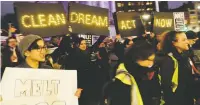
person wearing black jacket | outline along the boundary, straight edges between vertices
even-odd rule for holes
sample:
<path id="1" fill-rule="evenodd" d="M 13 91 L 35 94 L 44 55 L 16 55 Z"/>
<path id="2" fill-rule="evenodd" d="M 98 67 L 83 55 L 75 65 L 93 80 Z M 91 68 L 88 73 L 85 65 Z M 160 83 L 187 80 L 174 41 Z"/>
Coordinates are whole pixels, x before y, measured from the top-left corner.
<path id="1" fill-rule="evenodd" d="M 124 60 L 124 62 L 119 65 L 116 73 L 115 80 L 106 90 L 105 88 L 105 92 L 110 98 L 111 96 L 111 105 L 159 105 L 160 103 L 160 86 L 157 73 L 157 69 L 153 67 L 154 63 L 155 56 L 155 52 L 153 46 L 145 40 L 140 40 L 142 41 L 137 41 L 126 54 Z M 134 78 L 136 83 L 132 82 L 135 84 L 128 84 L 131 79 L 129 76 L 125 75 L 121 77 L 117 77 L 120 76 L 120 75 L 118 71 L 122 71 L 120 70 L 127 71 Z M 136 90 L 137 92 L 137 87 L 138 85 L 139 93 L 135 93 Z M 134 100 L 138 100 L 139 101 L 134 101 Z"/>
<path id="2" fill-rule="evenodd" d="M 77 70 L 78 84 L 78 88 L 82 90 L 81 93 L 80 99 L 79 100 L 79 104 L 82 105 L 88 105 L 90 100 L 89 99 L 91 94 L 90 89 L 91 88 L 93 88 L 89 85 L 91 85 L 92 75 L 90 69 L 91 71 L 90 67 L 91 69 L 90 63 L 91 65 L 90 59 L 90 55 L 87 50 L 87 47 L 85 39 L 81 38 L 79 38 L 75 40 L 75 45 L 76 45 L 74 49 L 74 52 L 70 55 L 72 59 L 70 65 L 70 69 L 75 70 Z"/>
<path id="3" fill-rule="evenodd" d="M 165 105 L 194 105 L 194 99 L 193 101 L 194 96 L 193 89 L 194 89 L 193 85 L 194 81 L 192 74 L 192 68 L 189 62 L 189 58 L 185 52 L 185 51 L 189 50 L 189 46 L 188 48 L 189 43 L 185 34 L 186 33 L 181 32 L 171 31 L 170 32 L 169 31 L 164 39 L 162 48 L 163 54 L 164 52 L 166 56 L 164 61 L 161 65 L 160 69 L 161 73 L 161 81 L 164 94 Z M 173 78 L 176 78 L 177 81 L 173 81 Z M 178 68 L 178 69 L 175 68 L 179 67 Z M 177 66 L 176 64 L 177 62 Z"/>
<path id="4" fill-rule="evenodd" d="M 7 46 L 3 49 L 2 50 L 2 69 L 1 67 L 2 71 L 2 76 L 4 72 L 4 71 L 6 67 L 14 67 L 20 64 L 23 60 L 22 56 L 20 54 L 19 50 L 17 46 L 17 41 L 15 37 L 10 37 L 6 40 Z"/>

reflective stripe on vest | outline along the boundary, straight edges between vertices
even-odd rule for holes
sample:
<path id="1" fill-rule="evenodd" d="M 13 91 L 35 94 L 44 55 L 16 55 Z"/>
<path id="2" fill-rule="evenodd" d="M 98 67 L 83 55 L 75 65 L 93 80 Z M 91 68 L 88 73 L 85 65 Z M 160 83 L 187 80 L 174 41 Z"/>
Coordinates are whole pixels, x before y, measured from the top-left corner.
<path id="1" fill-rule="evenodd" d="M 172 79 L 172 83 L 173 87 L 172 85 L 172 91 L 175 92 L 178 86 L 178 68 L 179 70 L 178 66 L 178 62 L 174 57 L 170 55 L 170 56 L 174 62 L 174 69 L 175 69 Z"/>
<path id="2" fill-rule="evenodd" d="M 172 79 L 171 81 L 173 86 L 172 87 L 172 91 L 175 92 L 178 86 L 178 68 L 179 70 L 178 65 L 178 61 L 171 55 L 169 55 L 172 59 L 174 62 L 174 68 L 175 70 L 173 74 Z M 162 76 L 158 75 L 159 81 L 161 85 L 161 77 Z"/>
<path id="3" fill-rule="evenodd" d="M 143 103 L 141 95 L 137 84 L 134 78 L 131 74 L 129 74 L 124 65 L 124 63 L 121 63 L 118 67 L 117 72 L 115 72 L 119 75 L 117 75 L 114 77 L 118 79 L 123 83 L 129 85 L 131 85 L 131 105 L 143 105 Z M 123 73 L 118 74 L 119 72 L 126 72 L 124 73 Z"/>

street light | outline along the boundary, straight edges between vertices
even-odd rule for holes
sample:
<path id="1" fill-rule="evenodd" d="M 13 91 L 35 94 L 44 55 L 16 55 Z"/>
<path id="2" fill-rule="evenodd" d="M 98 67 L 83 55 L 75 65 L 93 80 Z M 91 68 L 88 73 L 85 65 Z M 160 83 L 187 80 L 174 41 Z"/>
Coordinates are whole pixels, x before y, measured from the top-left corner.
<path id="1" fill-rule="evenodd" d="M 198 5 L 197 8 L 198 9 L 200 10 L 200 5 Z"/>
<path id="2" fill-rule="evenodd" d="M 150 17 L 150 15 L 148 14 L 143 14 L 142 17 L 144 20 L 148 20 Z"/>

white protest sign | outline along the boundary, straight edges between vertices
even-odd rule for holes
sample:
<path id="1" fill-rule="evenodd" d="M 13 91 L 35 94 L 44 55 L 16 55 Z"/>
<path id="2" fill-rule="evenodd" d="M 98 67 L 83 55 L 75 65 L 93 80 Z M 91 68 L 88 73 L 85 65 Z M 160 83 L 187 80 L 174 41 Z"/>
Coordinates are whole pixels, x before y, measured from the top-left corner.
<path id="1" fill-rule="evenodd" d="M 6 70 L 4 73 L 1 83 L 1 93 L 3 100 L 0 105 L 78 105 L 78 98 L 74 95 L 77 89 L 77 71 L 75 70 L 53 70 L 39 69 L 19 68 L 6 68 Z"/>
<path id="2" fill-rule="evenodd" d="M 175 31 L 184 31 L 185 23 L 184 24 L 185 20 L 184 12 L 173 12 L 174 20 L 174 27 Z"/>

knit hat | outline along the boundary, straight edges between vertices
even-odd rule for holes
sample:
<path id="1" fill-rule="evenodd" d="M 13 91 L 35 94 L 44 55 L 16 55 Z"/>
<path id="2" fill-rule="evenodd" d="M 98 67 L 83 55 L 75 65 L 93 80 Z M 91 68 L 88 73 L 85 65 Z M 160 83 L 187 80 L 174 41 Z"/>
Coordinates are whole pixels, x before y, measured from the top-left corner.
<path id="1" fill-rule="evenodd" d="M 26 36 L 20 41 L 19 46 L 19 50 L 23 58 L 25 58 L 24 53 L 27 49 L 28 51 L 28 49 L 33 42 L 38 39 L 42 39 L 40 36 L 31 34 Z"/>

